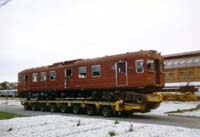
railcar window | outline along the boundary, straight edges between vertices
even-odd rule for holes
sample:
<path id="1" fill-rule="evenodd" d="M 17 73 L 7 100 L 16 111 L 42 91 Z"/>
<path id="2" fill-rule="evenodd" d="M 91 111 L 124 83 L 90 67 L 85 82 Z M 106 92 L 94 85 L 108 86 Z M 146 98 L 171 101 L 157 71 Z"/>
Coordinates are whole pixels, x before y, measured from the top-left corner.
<path id="1" fill-rule="evenodd" d="M 49 74 L 51 82 L 52 81 L 56 79 L 56 72 L 54 71 L 50 71 Z"/>
<path id="2" fill-rule="evenodd" d="M 79 67 L 78 70 L 79 74 L 79 78 L 86 78 L 86 67 Z"/>
<path id="3" fill-rule="evenodd" d="M 67 69 L 66 72 L 67 77 L 71 77 L 72 75 L 72 70 L 71 69 Z"/>
<path id="4" fill-rule="evenodd" d="M 160 72 L 163 72 L 164 70 L 164 63 L 162 61 L 160 64 Z"/>
<path id="5" fill-rule="evenodd" d="M 147 66 L 148 70 L 153 71 L 155 71 L 155 61 L 153 60 L 147 60 Z"/>
<path id="6" fill-rule="evenodd" d="M 117 63 L 118 72 L 122 73 L 126 73 L 126 67 L 125 62 L 119 62 L 121 63 Z"/>
<path id="7" fill-rule="evenodd" d="M 97 77 L 101 75 L 100 74 L 101 69 L 100 65 L 93 65 L 92 68 L 92 75 L 93 77 Z"/>
<path id="8" fill-rule="evenodd" d="M 143 73 L 144 71 L 144 60 L 137 60 L 136 59 L 135 64 L 136 73 Z"/>
<path id="9" fill-rule="evenodd" d="M 46 72 L 41 72 L 40 76 L 41 74 L 41 82 L 42 82 L 46 81 Z"/>
<path id="10" fill-rule="evenodd" d="M 33 73 L 32 76 L 32 82 L 38 82 L 38 73 Z"/>
<path id="11" fill-rule="evenodd" d="M 29 78 L 28 75 L 25 75 L 24 78 L 25 81 L 28 81 Z"/>

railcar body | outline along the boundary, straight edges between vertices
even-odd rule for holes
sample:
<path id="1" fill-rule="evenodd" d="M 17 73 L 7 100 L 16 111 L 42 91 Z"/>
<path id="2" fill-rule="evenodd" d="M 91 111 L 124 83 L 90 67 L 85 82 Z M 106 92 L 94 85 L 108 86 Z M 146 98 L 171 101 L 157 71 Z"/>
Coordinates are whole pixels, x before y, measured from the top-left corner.
<path id="1" fill-rule="evenodd" d="M 146 51 L 141 51 L 103 57 L 91 59 L 80 59 L 55 63 L 52 65 L 37 68 L 27 69 L 18 73 L 18 91 L 20 96 L 25 97 L 31 98 L 35 97 L 44 99 L 49 97 L 54 98 L 62 98 L 60 97 L 69 98 L 82 98 L 102 100 L 108 100 L 113 99 L 117 100 L 123 97 L 126 98 L 134 95 L 151 93 L 163 87 L 164 83 L 163 62 L 163 58 L 157 51 L 151 50 Z"/>

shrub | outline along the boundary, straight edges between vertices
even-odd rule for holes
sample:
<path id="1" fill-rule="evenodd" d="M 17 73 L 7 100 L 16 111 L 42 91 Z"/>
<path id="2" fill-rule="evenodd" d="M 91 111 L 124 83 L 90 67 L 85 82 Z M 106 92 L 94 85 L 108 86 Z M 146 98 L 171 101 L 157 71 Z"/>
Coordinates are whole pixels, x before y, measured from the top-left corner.
<path id="1" fill-rule="evenodd" d="M 77 125 L 77 127 L 80 126 L 80 120 L 78 120 Z"/>
<path id="2" fill-rule="evenodd" d="M 116 120 L 115 119 L 114 124 L 119 124 L 119 122 L 120 121 Z"/>
<path id="3" fill-rule="evenodd" d="M 108 133 L 111 137 L 116 135 L 115 131 L 113 130 L 111 131 L 108 132 Z"/>
<path id="4" fill-rule="evenodd" d="M 131 124 L 128 131 L 131 132 L 133 131 L 133 125 Z"/>
<path id="5" fill-rule="evenodd" d="M 9 132 L 13 130 L 14 129 L 10 128 L 7 130 Z"/>
<path id="6" fill-rule="evenodd" d="M 182 110 L 178 109 L 177 108 L 177 113 L 182 113 Z"/>

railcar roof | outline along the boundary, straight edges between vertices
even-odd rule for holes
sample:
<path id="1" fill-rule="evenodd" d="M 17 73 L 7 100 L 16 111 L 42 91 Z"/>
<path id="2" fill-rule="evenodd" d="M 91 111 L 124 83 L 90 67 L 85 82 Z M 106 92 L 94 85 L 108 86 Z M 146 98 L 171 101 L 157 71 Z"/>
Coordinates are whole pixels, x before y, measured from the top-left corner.
<path id="1" fill-rule="evenodd" d="M 162 56 L 154 50 L 144 50 L 146 51 L 141 50 L 141 51 L 132 52 L 122 53 L 124 54 L 111 55 L 107 56 L 107 55 L 103 57 L 99 57 L 90 59 L 83 59 L 78 61 L 73 64 L 77 65 L 87 63 L 89 63 L 102 62 L 106 60 L 106 61 L 119 59 L 120 58 L 126 58 L 131 56 L 133 57 L 137 57 L 135 56 L 139 57 L 148 56 L 154 57 L 158 57 L 158 54 L 160 58 Z"/>
<path id="2" fill-rule="evenodd" d="M 36 71 L 47 71 L 52 69 L 66 67 L 68 66 L 81 64 L 86 63 L 91 63 L 107 60 L 114 60 L 118 58 L 125 58 L 131 55 L 131 56 L 135 56 L 139 57 L 140 55 L 140 57 L 144 56 L 159 57 L 160 59 L 161 55 L 154 50 L 139 50 L 141 51 L 131 52 L 124 53 L 122 54 L 112 55 L 101 57 L 89 59 L 82 59 L 70 60 L 62 62 L 52 63 L 54 64 L 50 65 L 39 67 L 27 69 L 20 72 L 21 73 L 28 73 Z"/>

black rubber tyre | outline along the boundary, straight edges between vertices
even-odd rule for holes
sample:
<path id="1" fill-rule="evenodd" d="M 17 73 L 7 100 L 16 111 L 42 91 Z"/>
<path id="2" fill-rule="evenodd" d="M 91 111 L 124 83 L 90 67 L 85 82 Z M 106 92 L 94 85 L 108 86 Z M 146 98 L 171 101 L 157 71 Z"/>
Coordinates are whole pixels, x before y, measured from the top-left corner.
<path id="1" fill-rule="evenodd" d="M 47 106 L 45 104 L 41 104 L 40 107 L 40 111 L 45 112 L 43 111 L 47 111 Z"/>
<path id="2" fill-rule="evenodd" d="M 67 104 L 61 104 L 60 110 L 62 113 L 66 113 L 68 110 Z"/>
<path id="3" fill-rule="evenodd" d="M 113 115 L 113 112 L 111 107 L 107 106 L 103 106 L 101 110 L 102 111 L 102 115 L 105 117 L 109 117 Z"/>
<path id="4" fill-rule="evenodd" d="M 133 112 L 121 112 L 120 116 L 125 117 L 129 117 L 133 116 Z"/>
<path id="5" fill-rule="evenodd" d="M 26 104 L 24 106 L 24 110 L 30 110 L 30 106 Z"/>
<path id="6" fill-rule="evenodd" d="M 32 104 L 31 107 L 32 112 L 33 111 L 37 111 L 37 105 L 36 104 Z"/>
<path id="7" fill-rule="evenodd" d="M 50 107 L 50 112 L 57 112 L 57 108 L 56 104 L 51 104 Z"/>
<path id="8" fill-rule="evenodd" d="M 136 98 L 136 103 L 141 104 L 146 104 L 147 103 L 147 99 L 145 95 L 137 95 Z"/>
<path id="9" fill-rule="evenodd" d="M 72 110 L 74 114 L 78 114 L 82 112 L 81 111 L 80 105 L 76 104 L 75 105 L 74 103 L 73 108 Z"/>
<path id="10" fill-rule="evenodd" d="M 96 109 L 94 105 L 88 105 L 86 109 L 87 116 L 88 115 L 95 115 L 96 113 Z"/>

